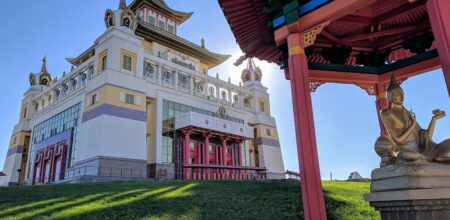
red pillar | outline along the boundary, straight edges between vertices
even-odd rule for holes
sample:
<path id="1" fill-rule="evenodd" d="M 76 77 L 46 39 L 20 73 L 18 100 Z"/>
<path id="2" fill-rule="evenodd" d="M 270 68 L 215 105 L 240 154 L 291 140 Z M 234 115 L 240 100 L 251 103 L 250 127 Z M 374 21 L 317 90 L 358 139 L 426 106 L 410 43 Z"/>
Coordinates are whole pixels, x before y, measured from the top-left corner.
<path id="1" fill-rule="evenodd" d="M 231 162 L 231 166 L 233 166 L 234 168 L 235 164 L 235 160 L 234 145 L 232 145 L 230 146 Z M 235 175 L 234 169 L 231 169 L 230 171 L 231 179 L 234 179 L 234 173 Z"/>
<path id="2" fill-rule="evenodd" d="M 380 130 L 384 135 L 388 135 L 387 131 L 381 119 L 380 114 L 381 110 L 387 108 L 388 106 L 388 101 L 386 95 L 386 89 L 385 85 L 381 83 L 377 83 L 376 86 L 376 103 L 377 114 L 379 122 Z"/>
<path id="3" fill-rule="evenodd" d="M 238 166 L 243 166 L 242 163 L 242 140 L 239 140 L 238 143 Z M 242 170 L 239 170 L 238 173 L 238 179 L 242 179 Z"/>
<path id="4" fill-rule="evenodd" d="M 442 67 L 449 95 L 450 95 L 450 12 L 450 0 L 428 0 L 426 4 L 431 25 L 432 29 L 438 49 L 439 57 Z"/>
<path id="5" fill-rule="evenodd" d="M 288 35 L 289 61 L 289 72 L 293 102 L 294 118 L 296 130 L 296 136 L 298 156 L 301 176 L 301 187 L 304 212 L 306 220 L 326 220 L 326 212 L 322 188 L 319 165 L 316 142 L 312 105 L 310 92 L 308 66 L 307 59 L 302 44 L 303 40 L 300 33 L 296 33 Z"/>
<path id="6" fill-rule="evenodd" d="M 209 159 L 210 161 L 209 156 L 210 156 L 209 153 L 209 140 L 210 136 L 207 134 L 205 134 L 204 137 L 204 164 L 208 165 L 209 163 Z M 208 168 L 206 168 L 206 179 L 210 179 L 210 169 Z"/>
<path id="7" fill-rule="evenodd" d="M 238 166 L 242 166 L 242 141 L 238 141 Z"/>
<path id="8" fill-rule="evenodd" d="M 228 140 L 224 139 L 222 141 L 222 150 L 221 159 L 222 163 L 220 164 L 225 165 L 226 165 L 226 153 L 227 155 L 226 150 L 227 146 L 226 141 Z"/>
<path id="9" fill-rule="evenodd" d="M 226 151 L 227 145 L 226 143 L 227 139 L 225 138 L 223 139 L 222 140 L 222 152 L 221 157 L 222 165 L 226 165 Z M 222 169 L 222 179 L 226 179 L 226 169 Z"/>
<path id="10" fill-rule="evenodd" d="M 188 130 L 186 131 L 184 131 L 184 141 L 183 158 L 183 164 L 185 165 L 189 164 L 189 156 L 190 151 L 189 147 L 190 141 L 190 136 L 191 132 Z M 188 168 L 184 168 L 183 171 L 184 180 L 188 178 Z"/>
<path id="11" fill-rule="evenodd" d="M 204 146 L 205 144 L 204 153 L 205 151 L 204 156 L 204 164 L 209 164 L 209 159 L 210 161 L 209 156 L 210 156 L 209 153 L 209 140 L 210 136 L 207 134 L 205 135 L 204 136 Z"/>

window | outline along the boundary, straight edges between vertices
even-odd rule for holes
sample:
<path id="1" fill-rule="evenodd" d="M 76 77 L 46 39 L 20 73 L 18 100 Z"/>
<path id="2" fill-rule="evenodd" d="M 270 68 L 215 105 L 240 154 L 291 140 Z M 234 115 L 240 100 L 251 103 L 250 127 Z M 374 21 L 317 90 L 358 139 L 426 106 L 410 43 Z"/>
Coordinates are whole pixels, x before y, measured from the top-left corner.
<path id="1" fill-rule="evenodd" d="M 173 33 L 174 33 L 174 26 L 172 25 L 168 25 L 168 32 Z"/>
<path id="2" fill-rule="evenodd" d="M 148 21 L 150 22 L 148 23 L 152 25 L 155 26 L 155 24 L 156 20 L 154 16 L 150 15 Z"/>
<path id="3" fill-rule="evenodd" d="M 124 55 L 123 56 L 123 69 L 127 70 L 132 71 L 132 58 L 130 56 Z"/>
<path id="4" fill-rule="evenodd" d="M 265 103 L 261 101 L 260 102 L 260 110 L 261 112 L 265 112 Z"/>
<path id="5" fill-rule="evenodd" d="M 135 104 L 135 96 L 130 94 L 125 94 L 125 102 L 129 104 Z"/>
<path id="6" fill-rule="evenodd" d="M 93 96 L 92 94 L 91 101 L 90 105 L 94 105 L 97 101 L 97 94 L 94 94 Z"/>
<path id="7" fill-rule="evenodd" d="M 107 56 L 102 57 L 102 60 L 101 71 L 104 71 L 106 69 L 107 63 Z"/>
<path id="8" fill-rule="evenodd" d="M 160 20 L 159 21 L 158 28 L 159 26 L 159 28 L 164 30 L 165 28 L 165 22 Z"/>
<path id="9" fill-rule="evenodd" d="M 268 127 L 266 130 L 266 134 L 267 136 L 271 136 L 271 131 Z"/>
<path id="10" fill-rule="evenodd" d="M 136 53 L 122 49 L 121 50 L 121 56 L 120 54 L 121 60 L 120 59 L 121 63 L 120 62 L 121 69 L 126 70 L 133 72 L 133 74 L 136 73 L 136 57 L 137 57 Z"/>

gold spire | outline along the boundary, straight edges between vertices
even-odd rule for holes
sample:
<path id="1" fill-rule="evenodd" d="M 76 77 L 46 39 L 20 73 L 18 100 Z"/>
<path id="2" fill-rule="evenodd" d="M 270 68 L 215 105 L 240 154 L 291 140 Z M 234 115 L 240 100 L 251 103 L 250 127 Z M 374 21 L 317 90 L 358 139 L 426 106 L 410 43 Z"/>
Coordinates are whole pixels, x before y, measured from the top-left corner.
<path id="1" fill-rule="evenodd" d="M 120 0 L 119 6 L 119 10 L 125 10 L 127 8 L 125 0 Z"/>
<path id="2" fill-rule="evenodd" d="M 395 90 L 396 89 L 401 89 L 400 85 L 399 85 L 397 80 L 395 74 L 392 74 L 391 76 L 391 80 L 387 90 L 388 92 L 391 91 Z"/>
<path id="3" fill-rule="evenodd" d="M 42 62 L 41 73 L 48 73 L 46 66 L 47 59 L 45 55 L 44 58 L 43 57 Z"/>

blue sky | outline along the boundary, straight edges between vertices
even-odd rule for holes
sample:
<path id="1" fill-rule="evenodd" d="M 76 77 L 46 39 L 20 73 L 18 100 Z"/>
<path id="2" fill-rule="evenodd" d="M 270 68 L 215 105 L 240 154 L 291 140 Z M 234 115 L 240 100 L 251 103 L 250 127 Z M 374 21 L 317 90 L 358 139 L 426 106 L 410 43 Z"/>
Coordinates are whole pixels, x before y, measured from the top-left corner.
<path id="1" fill-rule="evenodd" d="M 65 61 L 65 57 L 75 57 L 89 47 L 106 30 L 103 19 L 105 9 L 117 9 L 118 0 L 91 1 L 87 0 L 41 0 L 39 1 L 2 1 L 2 8 L 7 9 L 0 13 L 0 23 L 2 30 L 0 37 L 0 104 L 0 170 L 3 165 L 13 127 L 18 120 L 22 95 L 29 86 L 28 77 L 30 72 L 40 71 L 42 56 L 48 55 L 48 69 L 53 75 L 61 76 L 63 71 L 70 71 L 70 64 Z M 378 167 L 379 159 L 374 150 L 374 143 L 379 134 L 379 130 L 375 106 L 375 97 L 367 95 L 365 91 L 354 85 L 323 84 L 312 96 L 317 141 L 322 179 L 329 179 L 330 172 L 333 172 L 333 178 L 346 179 L 351 171 L 359 171 L 363 177 L 369 177 L 372 169 Z M 235 67 L 232 63 L 242 54 L 217 2 L 209 0 L 165 0 L 175 10 L 194 12 L 193 16 L 180 27 L 178 35 L 199 45 L 201 37 L 205 38 L 207 49 L 219 53 L 233 55 L 229 60 L 208 73 L 214 76 L 218 72 L 221 79 L 227 80 L 230 76 L 233 83 L 238 84 L 243 66 Z M 299 170 L 298 165 L 290 86 L 290 82 L 284 79 L 284 73 L 275 65 L 260 61 L 255 61 L 263 70 L 262 83 L 269 89 L 272 115 L 276 116 L 285 168 L 291 170 Z M 450 113 L 450 105 L 442 71 L 437 70 L 407 80 L 402 85 L 405 91 L 405 107 L 414 111 L 421 126 L 426 128 L 432 115 L 431 111 L 437 107 Z M 437 122 L 434 140 L 438 142 L 450 137 L 450 115 Z"/>

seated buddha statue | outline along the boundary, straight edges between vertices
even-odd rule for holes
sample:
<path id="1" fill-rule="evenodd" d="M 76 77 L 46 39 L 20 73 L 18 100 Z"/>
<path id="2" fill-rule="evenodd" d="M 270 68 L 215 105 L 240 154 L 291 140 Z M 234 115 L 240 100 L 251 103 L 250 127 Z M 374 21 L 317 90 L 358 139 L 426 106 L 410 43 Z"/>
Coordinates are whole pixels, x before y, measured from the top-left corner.
<path id="1" fill-rule="evenodd" d="M 380 111 L 380 116 L 385 127 L 389 135 L 386 136 L 382 134 L 377 140 L 375 144 L 375 150 L 381 158 L 381 167 L 398 163 L 431 162 L 435 162 L 450 163 L 450 141 L 449 139 L 437 144 L 432 141 L 432 138 L 436 122 L 438 120 L 445 117 L 445 112 L 437 109 L 432 111 L 433 115 L 427 130 L 421 128 L 415 118 L 415 114 L 411 111 L 407 110 L 403 105 L 404 97 L 404 93 L 397 81 L 395 75 L 392 75 L 390 84 L 387 90 L 388 107 Z"/>

